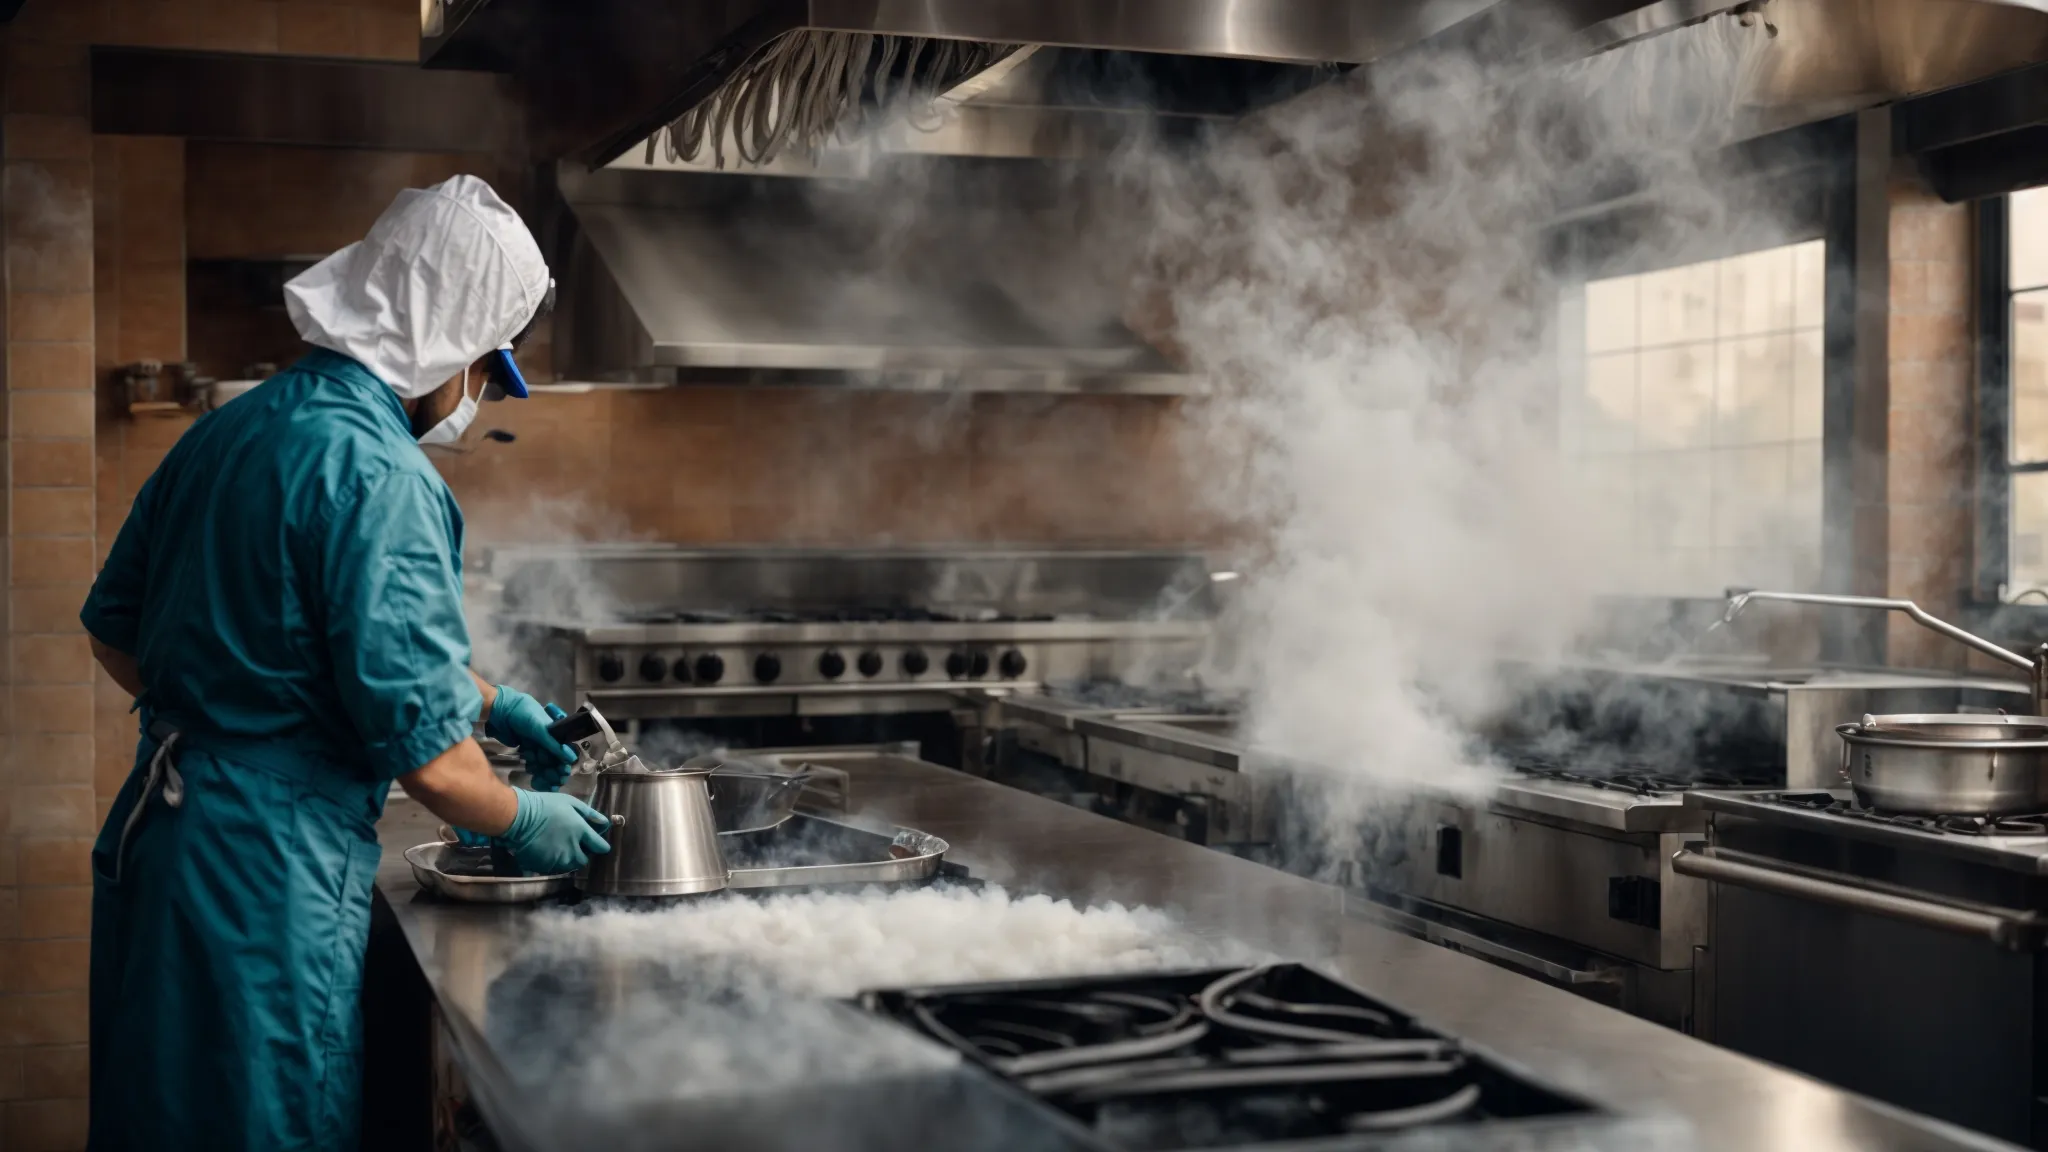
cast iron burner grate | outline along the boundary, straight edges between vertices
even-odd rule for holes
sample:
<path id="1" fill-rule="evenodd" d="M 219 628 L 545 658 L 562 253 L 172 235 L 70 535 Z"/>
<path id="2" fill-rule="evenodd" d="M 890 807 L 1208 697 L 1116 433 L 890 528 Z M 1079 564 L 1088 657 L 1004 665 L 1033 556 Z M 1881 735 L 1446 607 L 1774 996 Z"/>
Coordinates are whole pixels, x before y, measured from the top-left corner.
<path id="1" fill-rule="evenodd" d="M 1567 768 L 1562 761 L 1539 754 L 1511 754 L 1507 760 L 1518 772 L 1534 777 L 1585 785 L 1647 797 L 1703 789 L 1733 789 L 1763 787 L 1783 783 L 1782 776 L 1760 766 L 1725 770 L 1709 770 L 1683 775 L 1622 763 L 1612 772 L 1596 772 Z"/>
<path id="2" fill-rule="evenodd" d="M 1288 1140 L 1343 1140 L 1342 1147 L 1367 1147 L 1371 1136 L 1445 1125 L 1489 1125 L 1598 1112 L 1592 1105 L 1537 1083 L 1347 986 L 1297 964 L 1254 968 L 866 993 L 862 1005 L 942 1042 L 1086 1128 L 1102 1147 L 1143 1152 L 1230 1148 Z"/>
<path id="3" fill-rule="evenodd" d="M 1972 836 L 2048 836 L 2048 814 L 2037 814 L 1993 817 L 1977 815 L 1928 815 L 1893 813 L 1861 807 L 1826 792 L 1780 793 L 1770 799 L 1779 804 L 1864 821 L 1941 834 Z"/>

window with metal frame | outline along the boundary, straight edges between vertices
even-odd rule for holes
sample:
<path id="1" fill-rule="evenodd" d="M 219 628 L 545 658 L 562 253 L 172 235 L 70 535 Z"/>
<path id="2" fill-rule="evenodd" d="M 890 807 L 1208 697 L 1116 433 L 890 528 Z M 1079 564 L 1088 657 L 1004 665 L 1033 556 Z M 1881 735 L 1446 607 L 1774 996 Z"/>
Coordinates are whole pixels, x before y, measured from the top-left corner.
<path id="1" fill-rule="evenodd" d="M 2048 602 L 2048 188 L 2026 190 L 1980 204 L 1978 212 L 1981 269 L 1980 348 L 1987 456 L 1994 463 L 1985 480 L 1998 540 L 1990 551 L 1998 598 L 2008 601 Z"/>
<path id="2" fill-rule="evenodd" d="M 1823 434 L 1827 243 L 1818 239 L 1637 274 L 1591 280 L 1566 308 L 1560 340 L 1566 361 L 1558 410 L 1561 446 L 1590 501 L 1613 512 L 1608 524 L 1617 564 L 1612 592 L 1664 597 L 1710 597 L 1731 586 L 1817 589 L 1823 576 Z"/>

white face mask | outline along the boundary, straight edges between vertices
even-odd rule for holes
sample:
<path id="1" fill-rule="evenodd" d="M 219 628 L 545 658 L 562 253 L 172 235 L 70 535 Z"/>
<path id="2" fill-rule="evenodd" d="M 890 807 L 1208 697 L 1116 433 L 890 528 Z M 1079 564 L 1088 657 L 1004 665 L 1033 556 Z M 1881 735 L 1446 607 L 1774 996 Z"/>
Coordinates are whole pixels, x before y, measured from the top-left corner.
<path id="1" fill-rule="evenodd" d="M 465 367 L 461 386 L 462 397 L 455 411 L 436 424 L 417 439 L 421 445 L 450 445 L 458 442 L 476 418 L 479 410 L 479 398 L 470 396 L 467 391 L 469 370 Z"/>

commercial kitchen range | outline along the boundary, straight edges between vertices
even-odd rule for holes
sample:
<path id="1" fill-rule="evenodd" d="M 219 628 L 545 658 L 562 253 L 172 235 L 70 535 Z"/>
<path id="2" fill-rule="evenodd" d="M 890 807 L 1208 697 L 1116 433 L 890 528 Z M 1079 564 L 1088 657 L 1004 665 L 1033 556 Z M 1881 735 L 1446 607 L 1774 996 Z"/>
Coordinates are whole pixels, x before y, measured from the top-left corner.
<path id="1" fill-rule="evenodd" d="M 1910 816 L 1872 812 L 1840 788 L 1688 796 L 1687 805 L 1707 826 L 1673 861 L 1677 872 L 1710 883 L 1707 916 L 1714 945 L 1703 1004 L 1717 1043 L 2036 1148 L 2048 1143 L 2043 1085 L 2048 1082 L 2048 820 L 2041 817 Z"/>
<path id="2" fill-rule="evenodd" d="M 988 694 L 1033 691 L 1050 682 L 1141 677 L 1148 669 L 1192 667 L 1208 639 L 1215 610 L 1210 565 L 1197 553 L 1131 551 L 687 549 L 658 546 L 492 549 L 478 558 L 475 628 L 515 653 L 520 677 L 554 700 L 593 703 L 639 738 L 650 727 L 712 740 L 751 745 L 918 739 L 945 763 L 979 755 L 979 733 L 962 740 L 956 717 L 971 726 Z"/>
<path id="3" fill-rule="evenodd" d="M 567 704 L 594 703 L 642 744 L 681 733 L 696 745 L 765 746 L 909 742 L 927 759 L 1189 841 L 1342 883 L 1367 898 L 1358 914 L 1707 1039 L 1720 1027 L 1700 972 L 1711 940 L 1707 881 L 1673 871 L 1673 855 L 1706 832 L 1704 809 L 1685 803 L 1689 793 L 1826 788 L 1839 784 L 1839 722 L 1862 714 L 2024 706 L 2025 687 L 2014 681 L 1876 670 L 1770 667 L 1729 657 L 1543 669 L 1521 725 L 1498 732 L 1490 754 L 1510 768 L 1487 797 L 1418 795 L 1383 807 L 1347 851 L 1301 853 L 1306 837 L 1290 826 L 1290 771 L 1246 745 L 1238 703 L 1188 675 L 1207 651 L 1227 585 L 1199 554 L 1124 551 L 904 550 L 834 551 L 584 547 L 503 549 L 482 557 L 478 625 L 512 642 L 536 688 Z M 1664 733 L 1666 714 L 1688 717 L 1683 733 Z"/>
<path id="4" fill-rule="evenodd" d="M 1586 664 L 1548 671 L 1521 728 L 1501 731 L 1487 752 L 1507 769 L 1485 797 L 1419 794 L 1388 801 L 1361 827 L 1351 852 L 1305 852 L 1288 781 L 1297 772 L 1248 745 L 1231 702 L 1184 692 L 1155 693 L 1096 685 L 1000 698 L 991 704 L 993 778 L 1177 836 L 1343 883 L 1370 898 L 1359 911 L 1385 925 L 1472 954 L 1679 1029 L 1713 1039 L 1718 1025 L 1701 978 L 1712 937 L 1706 880 L 1673 871 L 1673 856 L 1706 832 L 1705 812 L 1687 797 L 1837 786 L 1842 752 L 1833 725 L 1868 712 L 1938 712 L 1970 707 L 2024 709 L 2027 687 L 2019 681 L 1857 669 L 1774 669 L 1726 661 Z M 1658 731 L 1674 715 L 1690 718 L 1683 732 Z M 1561 744 L 1557 732 L 1580 730 Z"/>
<path id="5" fill-rule="evenodd" d="M 1408 1147 L 1435 1122 L 1431 1147 L 1788 1151 L 1993 1149 L 2011 1147 L 1741 1056 L 1379 926 L 1357 895 L 893 752 L 847 750 L 819 757 L 846 774 L 847 818 L 919 828 L 950 841 L 965 880 L 1073 899 L 1162 907 L 1197 935 L 1232 938 L 1304 968 L 1137 975 L 988 988 L 887 991 L 804 1011 L 835 1013 L 831 1042 L 852 1050 L 941 1034 L 901 1023 L 921 1012 L 943 1025 L 1087 998 L 1098 1023 L 1107 1004 L 1128 1015 L 1165 1000 L 1216 1021 L 1288 1008 L 1321 1029 L 1392 1030 L 1378 1058 L 1463 1068 L 1460 1095 L 1429 1107 L 1381 1111 L 1346 1136 L 1286 1147 L 1351 1148 Z M 376 1116 L 367 1137 L 375 1147 L 420 1146 L 437 1122 L 444 1134 L 463 1100 L 484 1117 L 496 1146 L 511 1150 L 698 1147 L 792 1149 L 936 1147 L 1082 1149 L 1254 1146 L 1246 1143 L 1145 1141 L 1074 1100 L 1116 1095 L 1097 1073 L 1038 1075 L 1034 1085 L 997 1075 L 998 1062 L 978 1059 L 834 1088 L 811 1084 L 739 1091 L 716 1100 L 610 1099 L 589 1089 L 589 1071 L 686 1076 L 689 1068 L 637 1068 L 658 1054 L 611 1046 L 661 1021 L 614 1019 L 671 996 L 718 997 L 722 975 L 585 956 L 571 969 L 536 968 L 526 907 L 455 904 L 419 891 L 400 852 L 433 836 L 433 816 L 395 796 L 379 829 L 384 848 L 367 995 Z M 1287 1044 L 1208 1075 L 1258 1079 L 1261 1061 L 1291 1058 Z M 434 1050 L 447 1056 L 442 1097 L 427 1092 Z M 1213 1098 L 1200 1082 L 1177 1085 L 1184 1107 Z M 1478 1110 L 1447 1122 L 1441 1116 L 1477 1102 Z"/>

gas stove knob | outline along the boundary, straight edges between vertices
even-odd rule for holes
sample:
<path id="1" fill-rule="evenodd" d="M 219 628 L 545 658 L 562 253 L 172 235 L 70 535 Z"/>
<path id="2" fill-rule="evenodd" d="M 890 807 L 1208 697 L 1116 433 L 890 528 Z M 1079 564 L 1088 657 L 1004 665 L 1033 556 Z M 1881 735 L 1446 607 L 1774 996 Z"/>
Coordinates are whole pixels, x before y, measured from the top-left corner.
<path id="1" fill-rule="evenodd" d="M 679 682 L 688 683 L 691 679 L 691 663 L 686 655 L 678 655 L 673 664 L 672 669 L 674 679 Z"/>
<path id="2" fill-rule="evenodd" d="M 901 665 L 904 672 L 913 677 L 923 675 L 930 667 L 929 657 L 920 649 L 912 648 L 903 653 L 901 660 Z"/>
<path id="3" fill-rule="evenodd" d="M 1018 679 L 1024 676 L 1029 666 L 1027 659 L 1020 650 L 1012 649 L 1003 653 L 998 662 L 998 669 L 1002 677 L 1008 679 Z"/>
<path id="4" fill-rule="evenodd" d="M 836 679 L 844 675 L 847 669 L 847 664 L 843 655 L 835 650 L 828 650 L 820 655 L 817 666 L 820 675 L 827 679 Z"/>
<path id="5" fill-rule="evenodd" d="M 638 671 L 642 679 L 649 682 L 659 682 L 666 678 L 669 670 L 667 660 L 657 653 L 647 653 L 640 659 Z"/>
<path id="6" fill-rule="evenodd" d="M 714 684 L 721 680 L 725 671 L 724 659 L 715 654 L 703 654 L 696 659 L 693 666 L 694 678 L 700 684 Z"/>
<path id="7" fill-rule="evenodd" d="M 772 653 L 761 653 L 754 661 L 753 669 L 756 680 L 762 683 L 772 683 L 781 677 L 782 665 L 779 657 Z"/>
<path id="8" fill-rule="evenodd" d="M 966 653 L 957 651 L 948 654 L 945 661 L 945 670 L 948 677 L 954 679 L 961 679 L 967 676 L 969 672 L 969 658 Z"/>
<path id="9" fill-rule="evenodd" d="M 604 653 L 599 656 L 596 663 L 597 674 L 600 680 L 608 683 L 620 681 L 626 673 L 623 659 L 615 653 Z"/>
<path id="10" fill-rule="evenodd" d="M 860 654 L 857 660 L 857 668 L 863 677 L 871 678 L 880 674 L 884 666 L 884 660 L 879 652 L 869 650 Z"/>
<path id="11" fill-rule="evenodd" d="M 969 654 L 969 676 L 974 679 L 984 679 L 989 675 L 991 661 L 989 656 L 986 652 L 977 650 Z"/>

